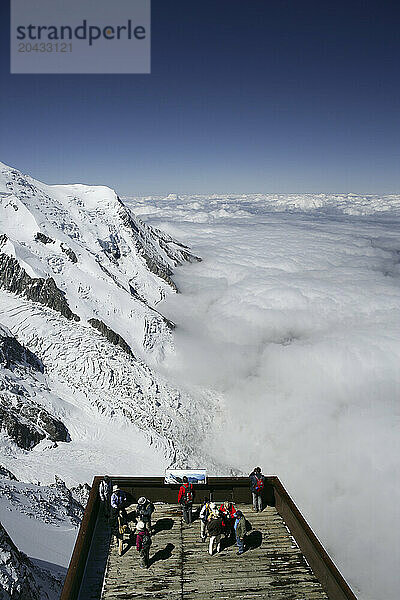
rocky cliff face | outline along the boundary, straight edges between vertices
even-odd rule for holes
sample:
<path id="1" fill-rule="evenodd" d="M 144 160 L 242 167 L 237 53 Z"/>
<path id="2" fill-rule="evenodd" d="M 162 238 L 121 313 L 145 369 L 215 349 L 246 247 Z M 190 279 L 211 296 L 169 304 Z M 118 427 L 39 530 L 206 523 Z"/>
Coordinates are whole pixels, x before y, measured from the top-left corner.
<path id="1" fill-rule="evenodd" d="M 0 598 L 3 600 L 41 600 L 41 590 L 35 578 L 35 569 L 28 557 L 19 551 L 0 522 Z"/>
<path id="2" fill-rule="evenodd" d="M 40 359 L 34 354 L 19 343 L 6 328 L 0 326 L 0 430 L 4 433 L 19 447 L 26 450 L 30 450 L 42 440 L 46 438 L 54 442 L 70 442 L 70 436 L 66 427 L 61 421 L 52 415 L 34 398 L 38 375 L 43 373 L 44 367 Z"/>
<path id="3" fill-rule="evenodd" d="M 8 291 L 22 295 L 31 300 L 49 307 L 61 313 L 66 319 L 80 321 L 79 317 L 71 311 L 63 293 L 57 287 L 56 283 L 52 277 L 44 278 L 33 278 L 28 275 L 15 258 L 0 252 L 0 287 Z"/>
<path id="4" fill-rule="evenodd" d="M 174 291 L 178 291 L 176 286 L 171 277 L 173 273 L 172 267 L 180 266 L 185 262 L 196 262 L 202 259 L 190 253 L 189 248 L 173 239 L 171 237 L 159 230 L 151 227 L 142 222 L 138 217 L 134 217 L 118 197 L 119 207 L 119 214 L 122 222 L 131 233 L 135 241 L 136 248 L 139 254 L 144 259 L 149 270 L 157 276 L 163 279 Z"/>
<path id="5" fill-rule="evenodd" d="M 34 370 L 43 373 L 44 369 L 43 363 L 31 352 L 17 341 L 8 330 L 0 325 L 0 366 L 9 370 L 13 370 L 19 366 L 33 369 Z"/>
<path id="6" fill-rule="evenodd" d="M 0 473 L 0 506 L 3 514 L 10 523 L 20 539 L 30 535 L 28 523 L 37 522 L 44 524 L 48 527 L 53 524 L 59 527 L 66 526 L 74 528 L 78 526 L 83 514 L 83 507 L 73 496 L 78 493 L 83 497 L 87 491 L 84 487 L 74 490 L 69 490 L 63 481 L 57 478 L 55 484 L 48 486 L 42 486 L 17 482 L 15 476 L 3 469 L 4 473 Z M 61 573 L 51 572 L 44 568 L 40 568 L 35 562 L 17 548 L 7 531 L 4 523 L 0 523 L 0 600 L 57 600 L 60 595 L 63 577 Z M 18 515 L 19 521 L 14 521 L 10 518 L 13 514 Z"/>

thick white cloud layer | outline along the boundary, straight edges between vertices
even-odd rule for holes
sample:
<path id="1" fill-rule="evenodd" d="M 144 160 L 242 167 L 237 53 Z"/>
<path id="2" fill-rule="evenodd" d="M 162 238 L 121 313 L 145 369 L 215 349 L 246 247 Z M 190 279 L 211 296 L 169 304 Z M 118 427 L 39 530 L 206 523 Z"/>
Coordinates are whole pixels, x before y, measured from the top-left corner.
<path id="1" fill-rule="evenodd" d="M 161 310 L 177 323 L 176 350 L 164 366 L 171 377 L 213 389 L 222 397 L 224 419 L 217 417 L 212 437 L 213 451 L 228 464 L 247 471 L 259 463 L 267 474 L 277 474 L 361 600 L 397 600 L 400 587 L 399 559 L 400 491 L 400 402 L 400 242 L 398 235 L 400 197 L 361 197 L 352 195 L 264 196 L 246 196 L 131 199 L 133 211 L 191 245 L 204 261 L 178 270 L 175 278 L 183 293 L 167 300 Z"/>

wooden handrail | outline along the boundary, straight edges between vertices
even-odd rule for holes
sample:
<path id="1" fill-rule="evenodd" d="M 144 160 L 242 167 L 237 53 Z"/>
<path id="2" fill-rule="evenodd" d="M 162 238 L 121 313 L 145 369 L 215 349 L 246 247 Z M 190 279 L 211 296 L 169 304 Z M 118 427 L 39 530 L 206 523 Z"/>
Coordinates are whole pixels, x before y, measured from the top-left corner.
<path id="1" fill-rule="evenodd" d="M 87 504 L 71 558 L 60 599 L 61 600 L 76 600 L 78 597 L 84 571 L 92 539 L 94 527 L 97 519 L 100 501 L 98 491 L 101 477 L 95 477 L 92 485 Z"/>
<path id="2" fill-rule="evenodd" d="M 269 503 L 275 505 L 278 512 L 284 520 L 312 569 L 327 593 L 330 600 L 357 600 L 355 595 L 287 492 L 277 476 L 266 477 L 265 493 L 268 498 Z M 60 600 L 77 600 L 83 577 L 100 505 L 98 490 L 101 478 L 95 476 L 87 505 L 71 559 Z M 179 487 L 177 484 L 165 485 L 163 477 L 113 477 L 111 481 L 128 490 L 136 490 L 136 495 L 148 492 L 156 493 L 160 501 L 176 502 L 176 492 Z M 206 485 L 198 485 L 199 494 L 215 494 L 231 490 L 233 498 L 237 497 L 240 502 L 250 502 L 251 498 L 248 477 L 208 477 Z"/>
<path id="3" fill-rule="evenodd" d="M 335 600 L 358 600 L 353 592 L 313 531 L 280 481 L 278 477 L 274 476 L 273 481 L 275 496 L 275 505 L 279 514 L 281 515 L 318 579 L 325 589 L 330 599 Z"/>

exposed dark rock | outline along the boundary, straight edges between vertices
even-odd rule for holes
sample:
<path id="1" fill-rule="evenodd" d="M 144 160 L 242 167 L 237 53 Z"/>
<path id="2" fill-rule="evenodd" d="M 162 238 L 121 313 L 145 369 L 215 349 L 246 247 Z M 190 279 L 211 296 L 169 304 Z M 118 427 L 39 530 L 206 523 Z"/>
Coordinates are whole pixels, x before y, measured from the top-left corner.
<path id="1" fill-rule="evenodd" d="M 121 219 L 124 225 L 131 228 L 136 234 L 139 234 L 139 230 L 134 220 L 131 216 L 125 205 L 119 197 L 117 195 L 117 200 L 119 204 L 120 210 L 119 209 Z"/>
<path id="2" fill-rule="evenodd" d="M 31 278 L 21 266 L 16 259 L 12 257 L 0 252 L 0 287 L 12 292 L 20 294 L 33 301 L 38 302 L 48 307 L 57 311 L 69 320 L 80 321 L 79 316 L 73 313 L 69 307 L 64 294 L 57 286 L 53 278 Z"/>
<path id="3" fill-rule="evenodd" d="M 3 478 L 15 481 L 18 481 L 17 477 L 10 471 L 7 468 L 0 464 L 0 478 Z"/>
<path id="4" fill-rule="evenodd" d="M 36 583 L 34 574 L 35 568 L 27 556 L 18 550 L 1 523 L 0 524 L 0 561 L 1 577 L 0 598 L 7 600 L 40 600 L 42 596 L 40 588 Z"/>
<path id="5" fill-rule="evenodd" d="M 0 399 L 3 403 L 0 406 L 0 429 L 6 432 L 9 437 L 20 447 L 26 450 L 30 450 L 42 440 L 46 437 L 52 441 L 58 441 L 69 442 L 71 438 L 67 429 L 63 423 L 48 413 L 45 409 L 34 403 L 26 404 L 22 400 L 11 405 L 4 402 L 7 398 L 0 395 Z"/>
<path id="6" fill-rule="evenodd" d="M 190 253 L 188 247 L 178 242 L 173 242 L 181 247 L 179 251 L 181 256 L 184 261 L 191 263 L 197 262 L 201 262 L 203 260 L 195 255 Z M 169 242 L 162 239 L 159 239 L 160 246 L 173 261 L 174 259 L 170 252 Z"/>
<path id="7" fill-rule="evenodd" d="M 156 275 L 164 280 L 165 282 L 169 284 L 172 289 L 176 292 L 178 292 L 178 288 L 171 278 L 172 271 L 167 265 L 157 262 L 148 256 L 143 248 L 142 248 L 140 252 L 144 259 L 149 270 Z"/>
<path id="8" fill-rule="evenodd" d="M 184 262 L 198 262 L 202 260 L 198 257 L 191 254 L 188 247 L 175 240 L 166 234 L 149 226 L 136 217 L 134 218 L 119 197 L 119 213 L 123 224 L 132 231 L 136 247 L 139 253 L 143 258 L 149 270 L 157 276 L 164 280 L 175 292 L 179 291 L 176 285 L 172 279 L 173 272 L 171 268 L 158 252 L 161 248 L 174 266 L 180 265 Z"/>
<path id="9" fill-rule="evenodd" d="M 27 365 L 33 368 L 33 369 L 42 373 L 44 372 L 44 366 L 41 360 L 32 352 L 24 347 L 13 337 L 4 336 L 0 335 L 0 364 L 8 369 L 12 369 L 13 365 L 20 364 Z"/>
<path id="10" fill-rule="evenodd" d="M 42 440 L 46 437 L 44 434 L 39 432 L 33 425 L 21 422 L 18 417 L 12 411 L 4 410 L 0 405 L 0 429 L 6 433 L 19 447 L 29 451 Z"/>
<path id="11" fill-rule="evenodd" d="M 129 284 L 129 289 L 132 296 L 143 303 L 147 306 L 148 306 L 148 302 L 140 295 L 134 286 L 130 283 Z"/>
<path id="12" fill-rule="evenodd" d="M 130 228 L 135 235 L 134 236 L 135 244 L 139 253 L 144 259 L 149 270 L 162 279 L 171 286 L 174 291 L 178 291 L 176 284 L 171 280 L 172 271 L 168 265 L 160 259 L 156 260 L 148 254 L 141 238 L 141 233 L 137 225 L 129 212 L 121 200 L 118 198 L 120 209 L 120 216 L 123 223 L 126 227 Z"/>
<path id="13" fill-rule="evenodd" d="M 70 441 L 70 436 L 66 427 L 61 421 L 53 416 L 33 399 L 30 388 L 21 383 L 23 377 L 28 377 L 28 381 L 37 381 L 37 372 L 44 373 L 44 367 L 39 358 L 29 350 L 25 348 L 13 337 L 7 329 L 0 327 L 0 376 L 0 430 L 5 432 L 18 446 L 26 450 L 30 450 L 42 440 L 47 438 L 54 442 L 62 441 L 66 442 Z"/>
<path id="14" fill-rule="evenodd" d="M 163 316 L 164 322 L 171 331 L 172 331 L 176 328 L 176 324 L 174 322 L 167 318 Z"/>
<path id="15" fill-rule="evenodd" d="M 78 261 L 77 257 L 74 251 L 68 247 L 68 246 L 63 243 L 60 244 L 61 249 L 68 257 L 73 263 L 77 263 Z"/>
<path id="16" fill-rule="evenodd" d="M 88 500 L 91 488 L 87 483 L 84 483 L 70 488 L 71 494 L 74 499 L 84 508 L 85 508 Z"/>
<path id="17" fill-rule="evenodd" d="M 121 257 L 121 253 L 116 240 L 114 236 L 110 234 L 110 238 L 107 240 L 102 240 L 98 239 L 99 244 L 108 257 L 114 262 L 119 261 L 117 260 Z"/>
<path id="18" fill-rule="evenodd" d="M 111 329 L 105 325 L 103 321 L 93 318 L 88 320 L 89 324 L 96 329 L 109 341 L 113 344 L 118 346 L 122 348 L 128 354 L 133 357 L 134 356 L 130 347 L 122 337 Z"/>
<path id="19" fill-rule="evenodd" d="M 27 416 L 28 412 L 32 414 L 32 418 L 36 415 L 36 424 L 46 433 L 46 437 L 52 441 L 70 442 L 71 438 L 65 425 L 45 410 L 43 408 L 38 411 L 34 407 L 29 411 L 21 411 L 22 416 Z"/>
<path id="20" fill-rule="evenodd" d="M 54 243 L 54 240 L 41 232 L 37 232 L 35 238 L 35 240 L 39 241 L 45 244 Z"/>

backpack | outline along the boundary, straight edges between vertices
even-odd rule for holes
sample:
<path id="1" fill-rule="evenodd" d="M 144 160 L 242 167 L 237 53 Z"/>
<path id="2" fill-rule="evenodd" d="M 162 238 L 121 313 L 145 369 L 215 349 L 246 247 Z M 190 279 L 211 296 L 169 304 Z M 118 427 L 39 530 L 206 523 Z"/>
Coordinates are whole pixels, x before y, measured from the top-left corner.
<path id="1" fill-rule="evenodd" d="M 118 527 L 120 535 L 129 534 L 131 533 L 130 529 L 128 524 L 122 516 L 119 516 L 118 519 Z"/>
<path id="2" fill-rule="evenodd" d="M 142 543 L 142 549 L 144 550 L 148 550 L 150 547 L 152 543 L 152 541 L 151 536 L 147 533 L 146 533 L 143 538 Z"/>
<path id="3" fill-rule="evenodd" d="M 258 478 L 256 482 L 254 487 L 254 491 L 257 493 L 261 493 L 263 491 L 264 487 L 264 482 L 262 478 Z"/>
<path id="4" fill-rule="evenodd" d="M 185 490 L 183 496 L 183 500 L 185 504 L 191 503 L 193 501 L 192 484 L 187 484 L 189 485 L 185 486 Z"/>
<path id="5" fill-rule="evenodd" d="M 113 494 L 114 498 L 114 503 L 115 503 L 117 507 L 121 507 L 124 503 L 126 499 L 126 497 L 125 492 L 121 490 L 118 490 Z"/>
<path id="6" fill-rule="evenodd" d="M 200 517 L 203 522 L 206 523 L 210 514 L 210 509 L 208 501 L 207 503 L 203 504 L 203 505 L 200 511 Z"/>
<path id="7" fill-rule="evenodd" d="M 148 521 L 151 517 L 151 516 L 155 509 L 154 505 L 149 501 L 146 502 L 146 503 L 142 505 L 138 505 L 138 507 L 137 514 L 143 519 L 141 520 Z"/>

